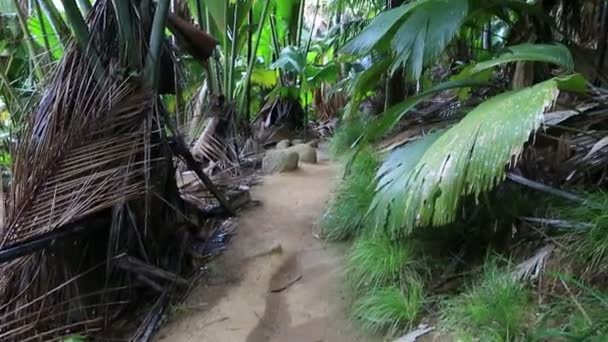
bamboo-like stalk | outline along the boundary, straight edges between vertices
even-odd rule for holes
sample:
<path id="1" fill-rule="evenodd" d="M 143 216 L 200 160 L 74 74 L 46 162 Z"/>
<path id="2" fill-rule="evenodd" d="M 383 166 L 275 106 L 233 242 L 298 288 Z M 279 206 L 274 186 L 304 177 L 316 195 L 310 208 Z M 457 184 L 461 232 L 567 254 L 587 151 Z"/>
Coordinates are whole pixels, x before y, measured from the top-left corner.
<path id="1" fill-rule="evenodd" d="M 36 0 L 45 14 L 50 24 L 53 31 L 57 37 L 63 47 L 65 48 L 65 42 L 69 36 L 69 30 L 66 24 L 62 18 L 59 12 L 51 0 Z"/>
<path id="2" fill-rule="evenodd" d="M 43 79 L 44 75 L 41 68 L 38 63 L 35 57 L 37 56 L 36 50 L 31 33 L 29 30 L 27 23 L 27 19 L 25 15 L 21 10 L 21 7 L 18 0 L 13 0 L 14 5 L 17 13 L 18 19 L 24 38 L 28 50 L 35 74 L 38 79 Z"/>
<path id="3" fill-rule="evenodd" d="M 245 78 L 245 82 L 250 82 L 253 69 L 255 62 L 255 57 L 257 54 L 258 49 L 267 15 L 269 9 L 270 1 L 266 1 L 263 9 L 261 18 L 258 24 L 257 32 L 256 34 L 257 38 L 253 48 L 252 55 L 248 63 Z M 239 112 L 243 112 L 244 100 L 243 92 L 240 98 L 239 105 Z"/>
<path id="4" fill-rule="evenodd" d="M 238 21 L 239 1 L 236 1 L 234 7 L 233 21 L 232 30 L 232 37 L 230 51 L 230 55 L 226 64 L 228 65 L 227 79 L 225 83 L 226 93 L 225 95 L 229 103 L 234 99 L 233 88 L 234 76 L 234 72 L 237 49 L 237 45 L 239 36 L 239 30 L 237 26 L 238 25 Z"/>
<path id="5" fill-rule="evenodd" d="M 209 59 L 209 67 L 208 69 L 209 73 L 208 77 L 210 78 L 210 86 L 212 93 L 216 94 L 220 94 L 222 90 L 220 77 L 218 67 L 216 62 L 213 57 Z M 205 7 L 205 23 L 206 25 L 205 30 L 211 34 L 211 22 L 210 15 L 209 11 L 207 7 Z"/>
<path id="6" fill-rule="evenodd" d="M 306 1 L 305 0 L 301 0 L 300 5 L 298 21 L 297 33 L 295 45 L 297 46 L 301 46 L 302 32 L 303 34 L 304 17 L 305 5 Z"/>
<path id="7" fill-rule="evenodd" d="M 66 15 L 72 27 L 75 36 L 77 41 L 83 50 L 84 51 L 88 50 L 91 38 L 89 30 L 87 25 L 75 1 L 76 0 L 61 0 L 63 4 Z"/>
<path id="8" fill-rule="evenodd" d="M 11 86 L 10 82 L 7 76 L 4 71 L 5 70 L 0 69 L 0 86 L 4 86 L 6 90 L 6 94 L 11 98 L 11 101 L 7 104 L 14 104 L 14 105 L 19 112 L 19 113 L 23 113 L 23 109 L 19 101 L 19 100 Z"/>
<path id="9" fill-rule="evenodd" d="M 43 39 L 49 60 L 51 62 L 54 60 L 53 55 L 49 40 L 45 22 L 41 7 L 38 1 L 34 1 L 34 4 L 38 18 L 40 23 L 42 35 L 43 35 Z"/>
<path id="10" fill-rule="evenodd" d="M 81 10 L 86 17 L 88 14 L 92 9 L 92 5 L 90 1 L 91 0 L 78 0 L 78 3 Z M 126 3 L 129 1 L 127 0 L 123 0 L 120 2 Z"/>
<path id="11" fill-rule="evenodd" d="M 248 62 L 252 57 L 253 47 L 253 32 L 252 28 L 253 22 L 253 8 L 251 7 L 248 14 L 248 28 L 247 33 L 248 31 L 247 44 L 247 58 Z M 250 108 L 251 102 L 251 80 L 247 78 L 245 85 L 245 97 L 246 95 L 245 104 L 245 110 L 246 110 L 245 114 L 248 124 L 251 119 L 251 112 Z"/>
<path id="12" fill-rule="evenodd" d="M 164 34 L 169 10 L 170 0 L 159 0 L 155 12 L 149 43 L 150 48 L 146 59 L 144 75 L 149 85 L 156 89 L 158 84 L 160 68 L 159 61 L 160 63 L 161 50 L 164 39 Z"/>
<path id="13" fill-rule="evenodd" d="M 134 38 L 132 30 L 132 26 L 130 6 L 130 1 L 124 0 L 111 0 L 116 13 L 120 32 L 120 39 L 122 44 L 123 50 L 121 53 L 128 67 L 135 68 L 137 63 L 135 57 L 133 49 L 135 47 Z"/>

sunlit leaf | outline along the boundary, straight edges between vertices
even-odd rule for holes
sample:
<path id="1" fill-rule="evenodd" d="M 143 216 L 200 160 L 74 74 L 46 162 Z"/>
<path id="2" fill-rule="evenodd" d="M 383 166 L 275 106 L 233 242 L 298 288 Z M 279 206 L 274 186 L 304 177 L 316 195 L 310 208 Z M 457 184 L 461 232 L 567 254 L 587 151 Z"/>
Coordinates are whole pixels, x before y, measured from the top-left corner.
<path id="1" fill-rule="evenodd" d="M 42 47 L 46 47 L 45 38 L 45 33 L 46 30 L 46 38 L 48 41 L 51 52 L 54 58 L 56 59 L 60 58 L 63 54 L 63 47 L 59 40 L 57 36 L 53 31 L 50 24 L 45 16 L 43 16 L 43 23 L 39 20 L 39 16 L 33 16 L 28 19 L 28 27 L 30 32 L 36 43 Z M 42 28 L 42 24 L 45 24 L 45 30 L 44 32 Z"/>
<path id="2" fill-rule="evenodd" d="M 468 0 L 431 0 L 427 1 L 416 1 L 419 5 L 403 23 L 394 35 L 391 45 L 396 58 L 391 70 L 396 71 L 399 67 L 406 66 L 410 76 L 415 79 L 419 79 L 424 65 L 431 62 L 440 55 L 462 25 L 468 13 Z"/>
<path id="3" fill-rule="evenodd" d="M 394 27 L 414 8 L 419 5 L 419 0 L 400 7 L 380 13 L 362 32 L 345 45 L 342 49 L 342 53 L 357 55 L 366 55 L 375 47 L 382 42 L 382 41 L 389 32 Z"/>
<path id="4" fill-rule="evenodd" d="M 278 59 L 271 65 L 271 69 L 280 69 L 286 71 L 294 71 L 298 73 L 302 73 L 306 65 L 306 59 L 303 53 L 299 51 L 296 47 L 288 46 L 282 50 Z"/>
<path id="5" fill-rule="evenodd" d="M 307 65 L 304 71 L 306 77 L 309 84 L 313 86 L 318 85 L 325 82 L 328 83 L 336 83 L 339 73 L 339 66 L 335 63 L 330 63 L 327 65 L 319 67 L 311 65 Z"/>
<path id="6" fill-rule="evenodd" d="M 277 83 L 278 79 L 276 71 L 265 69 L 257 68 L 252 71 L 251 78 L 251 82 L 252 84 L 261 86 L 265 88 L 270 88 L 274 87 Z"/>
<path id="7" fill-rule="evenodd" d="M 504 93 L 488 100 L 473 110 L 461 121 L 432 143 L 412 168 L 412 163 L 400 164 L 396 158 L 389 158 L 390 165 L 382 166 L 393 171 L 380 175 L 376 198 L 370 210 L 374 228 L 395 237 L 408 235 L 415 227 L 438 226 L 455 221 L 462 196 L 475 195 L 490 190 L 504 179 L 506 166 L 516 163 L 523 149 L 523 145 L 542 124 L 544 113 L 555 101 L 562 87 L 573 90 L 580 81 L 579 76 L 564 78 L 555 78 L 525 89 Z M 401 167 L 408 168 L 401 172 L 396 169 Z"/>

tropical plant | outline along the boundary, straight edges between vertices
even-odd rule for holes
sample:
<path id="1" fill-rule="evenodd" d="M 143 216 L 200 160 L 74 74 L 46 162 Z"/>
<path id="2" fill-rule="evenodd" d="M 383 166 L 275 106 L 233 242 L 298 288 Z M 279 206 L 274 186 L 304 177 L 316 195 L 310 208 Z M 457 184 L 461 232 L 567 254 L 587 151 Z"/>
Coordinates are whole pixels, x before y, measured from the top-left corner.
<path id="1" fill-rule="evenodd" d="M 415 280 L 402 287 L 396 286 L 376 289 L 372 290 L 355 302 L 352 314 L 354 318 L 360 325 L 363 330 L 373 334 L 382 334 L 393 337 L 408 328 L 411 328 L 421 314 L 425 304 L 425 298 L 423 289 L 423 285 L 419 280 Z"/>
<path id="2" fill-rule="evenodd" d="M 362 151 L 357 159 L 353 164 L 350 171 L 346 174 L 343 180 L 339 185 L 331 202 L 321 221 L 321 225 L 323 236 L 330 241 L 344 241 L 358 236 L 366 230 L 365 213 L 373 198 L 373 190 L 375 185 L 374 178 L 378 163 L 377 157 L 370 148 Z"/>
<path id="3" fill-rule="evenodd" d="M 478 282 L 469 287 L 465 292 L 456 297 L 446 300 L 443 304 L 441 319 L 442 329 L 454 337 L 464 341 L 472 341 L 476 339 L 491 341 L 524 341 L 534 323 L 533 306 L 530 301 L 530 292 L 508 272 L 504 272 L 499 266 L 499 260 L 492 259 L 487 261 Z"/>
<path id="4" fill-rule="evenodd" d="M 387 286 L 396 285 L 407 288 L 409 284 L 416 281 L 418 276 L 417 271 L 422 265 L 421 261 L 420 251 L 416 250 L 416 245 L 414 241 L 403 240 L 399 241 L 395 241 L 385 238 L 378 238 L 362 237 L 355 242 L 350 253 L 347 270 L 347 277 L 354 288 L 361 291 L 367 292 Z"/>

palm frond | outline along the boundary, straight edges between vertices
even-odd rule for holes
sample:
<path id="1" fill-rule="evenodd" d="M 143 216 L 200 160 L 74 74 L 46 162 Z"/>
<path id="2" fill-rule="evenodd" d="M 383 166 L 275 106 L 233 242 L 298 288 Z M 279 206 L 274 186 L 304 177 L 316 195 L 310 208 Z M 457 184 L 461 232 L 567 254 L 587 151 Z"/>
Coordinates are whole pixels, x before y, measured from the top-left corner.
<path id="1" fill-rule="evenodd" d="M 433 1 L 418 1 L 414 3 L 420 3 L 419 7 L 405 20 L 392 39 L 391 47 L 396 58 L 392 66 L 391 72 L 395 72 L 400 66 L 405 66 L 410 76 L 415 79 L 419 79 L 425 64 L 432 62 L 440 55 L 461 27 L 469 11 L 468 0 L 435 0 Z"/>
<path id="2" fill-rule="evenodd" d="M 476 73 L 503 64 L 513 62 L 525 61 L 544 62 L 553 64 L 564 67 L 569 71 L 574 71 L 574 61 L 572 55 L 567 47 L 561 44 L 522 44 L 508 47 L 500 54 L 496 58 L 476 64 L 473 68 L 471 72 Z"/>
<path id="3" fill-rule="evenodd" d="M 414 227 L 447 224 L 454 220 L 462 197 L 468 195 L 477 195 L 491 189 L 505 177 L 505 166 L 516 163 L 523 149 L 523 145 L 537 129 L 541 126 L 545 110 L 553 105 L 559 93 L 560 87 L 570 89 L 573 82 L 578 83 L 578 77 L 555 78 L 526 89 L 505 93 L 490 99 L 477 107 L 462 120 L 431 144 L 417 162 L 412 156 L 412 163 L 401 163 L 402 158 L 389 158 L 381 169 L 376 197 L 370 208 L 376 230 L 386 230 L 389 235 L 395 237 L 408 235 Z M 399 150 L 393 153 L 405 154 Z"/>
<path id="4" fill-rule="evenodd" d="M 394 56 L 391 69 L 393 73 L 402 66 L 406 66 L 409 75 L 415 79 L 419 78 L 422 72 L 423 66 L 431 62 L 441 54 L 460 28 L 469 12 L 468 0 L 418 0 L 406 4 L 394 9 L 384 12 L 377 16 L 363 32 L 344 46 L 341 52 L 349 54 L 362 55 L 367 54 L 373 49 L 383 52 L 390 52 Z M 386 42 L 390 42 L 390 47 Z"/>

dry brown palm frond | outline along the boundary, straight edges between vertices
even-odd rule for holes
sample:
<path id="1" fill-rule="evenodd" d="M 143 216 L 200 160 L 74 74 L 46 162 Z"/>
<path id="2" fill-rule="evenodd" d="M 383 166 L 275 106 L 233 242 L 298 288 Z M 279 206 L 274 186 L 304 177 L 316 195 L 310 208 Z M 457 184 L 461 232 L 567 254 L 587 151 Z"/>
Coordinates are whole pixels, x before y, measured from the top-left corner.
<path id="1" fill-rule="evenodd" d="M 1 230 L 0 248 L 17 245 L 45 234 L 77 225 L 88 226 L 87 239 L 69 239 L 55 242 L 57 248 L 32 254 L 0 265 L 0 341 L 56 340 L 79 331 L 90 333 L 107 327 L 109 321 L 133 296 L 127 287 L 114 292 L 112 284 L 131 284 L 134 280 L 113 271 L 113 258 L 129 250 L 128 245 L 144 245 L 144 241 L 159 238 L 146 229 L 151 205 L 148 200 L 136 206 L 145 219 L 140 229 L 136 219 L 130 220 L 133 231 L 124 230 L 127 203 L 134 198 L 145 198 L 153 180 L 151 170 L 157 168 L 160 128 L 156 113 L 156 95 L 140 86 L 138 80 L 121 77 L 116 36 L 117 31 L 111 1 L 100 0 L 91 16 L 92 44 L 101 54 L 102 63 L 94 63 L 74 45 L 70 46 L 47 85 L 18 138 L 18 144 L 13 152 L 13 185 L 10 192 L 6 226 Z M 145 43 L 142 39 L 141 51 L 145 51 Z M 149 245 L 141 253 L 150 252 Z"/>
<path id="2" fill-rule="evenodd" d="M 237 150 L 239 132 L 236 125 L 236 114 L 233 107 L 228 104 L 224 104 L 223 97 L 214 96 L 212 99 L 208 108 L 204 110 L 205 114 L 202 118 L 195 118 L 204 124 L 204 128 L 192 146 L 191 151 L 194 157 L 200 162 L 206 163 L 209 165 L 214 165 L 221 170 L 226 170 L 233 169 L 238 172 L 239 158 Z"/>
<path id="3" fill-rule="evenodd" d="M 133 157 L 142 153 L 145 147 L 145 118 L 152 110 L 151 95 L 126 82 L 119 83 L 108 78 L 96 81 L 91 66 L 82 64 L 74 53 L 63 62 L 51 87 L 44 96 L 14 154 L 14 185 L 12 195 L 13 206 L 9 212 L 7 225 L 0 246 L 4 246 L 56 228 L 92 213 L 112 206 L 119 199 L 141 194 L 145 162 L 135 162 Z M 130 180 L 123 184 L 123 178 Z"/>

